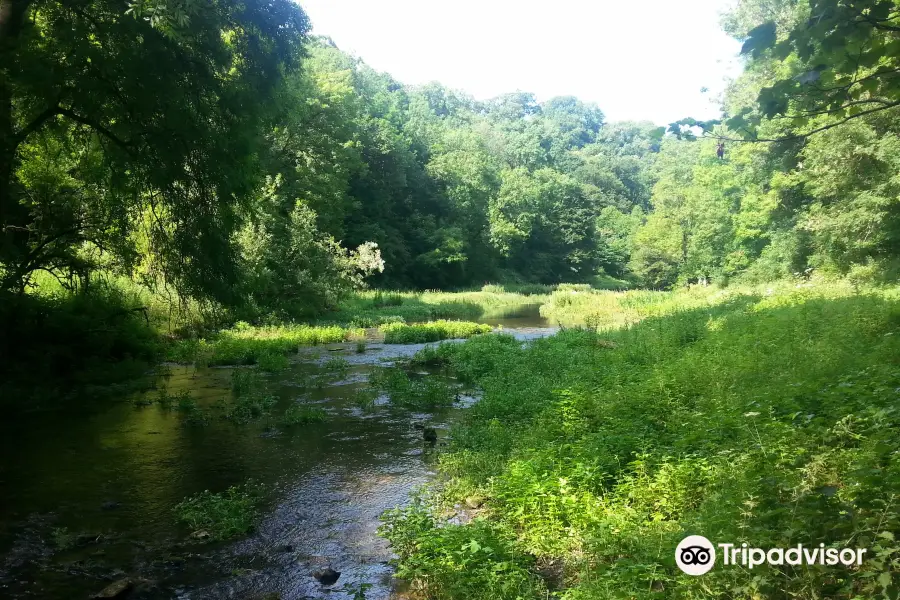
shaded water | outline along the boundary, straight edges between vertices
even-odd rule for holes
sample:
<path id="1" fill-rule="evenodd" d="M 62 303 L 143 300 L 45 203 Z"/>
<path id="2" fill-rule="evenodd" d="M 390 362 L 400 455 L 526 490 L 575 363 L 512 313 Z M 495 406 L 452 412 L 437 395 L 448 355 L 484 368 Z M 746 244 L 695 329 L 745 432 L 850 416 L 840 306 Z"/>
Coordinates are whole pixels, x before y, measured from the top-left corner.
<path id="1" fill-rule="evenodd" d="M 214 416 L 206 426 L 191 425 L 182 414 L 156 406 L 134 406 L 132 397 L 89 414 L 47 414 L 0 424 L 0 598 L 86 598 L 125 576 L 147 580 L 131 597 L 156 598 L 252 598 L 276 591 L 282 599 L 353 597 L 354 587 L 371 583 L 366 598 L 389 598 L 393 592 L 389 548 L 376 534 L 379 514 L 407 501 L 410 490 L 428 480 L 436 450 L 423 442 L 423 427 L 435 427 L 442 439 L 461 406 L 428 413 L 416 413 L 383 403 L 368 413 L 352 403 L 353 391 L 364 383 L 372 369 L 412 355 L 426 345 L 370 345 L 364 353 L 357 353 L 355 344 L 337 344 L 303 351 L 288 370 L 267 376 L 267 385 L 280 398 L 270 417 L 242 426 Z M 267 486 L 266 511 L 255 533 L 237 542 L 210 544 L 190 539 L 190 531 L 174 522 L 173 507 L 185 497 L 206 489 L 220 491 L 251 478 Z M 230 394 L 231 368 L 198 369 L 171 365 L 169 376 L 158 384 L 173 393 L 188 390 L 203 408 Z M 536 316 L 536 306 L 525 313 L 488 321 L 525 340 L 553 332 Z M 321 370 L 323 361 L 338 355 L 352 365 L 349 376 L 312 391 L 298 384 Z M 292 427 L 279 425 L 276 418 L 295 402 L 317 405 L 329 414 L 326 422 Z M 337 584 L 327 589 L 310 576 L 311 571 L 327 565 L 343 573 Z M 75 544 L 62 550 L 54 541 L 68 536 Z"/>

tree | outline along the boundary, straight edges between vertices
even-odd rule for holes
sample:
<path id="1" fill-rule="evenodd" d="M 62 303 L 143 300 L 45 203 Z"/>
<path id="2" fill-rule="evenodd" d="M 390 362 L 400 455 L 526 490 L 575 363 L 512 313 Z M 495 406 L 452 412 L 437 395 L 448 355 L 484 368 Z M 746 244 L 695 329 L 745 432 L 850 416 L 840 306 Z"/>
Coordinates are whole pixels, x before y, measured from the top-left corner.
<path id="1" fill-rule="evenodd" d="M 238 207 L 247 200 L 261 180 L 254 157 L 260 123 L 266 119 L 272 93 L 284 73 L 298 67 L 308 23 L 303 11 L 287 0 L 235 3 L 169 3 L 156 6 L 174 8 L 165 16 L 144 14 L 142 6 L 135 5 L 130 16 L 121 2 L 110 0 L 0 0 L 0 289 L 23 290 L 34 270 L 45 269 L 59 276 L 84 275 L 90 267 L 85 247 L 116 255 L 119 268 L 127 272 L 136 258 L 137 238 L 149 240 L 149 259 L 187 296 L 207 295 L 230 302 L 236 275 L 232 234 L 239 225 Z"/>
<path id="2" fill-rule="evenodd" d="M 773 81 L 759 90 L 756 107 L 747 107 L 727 121 L 728 127 L 753 139 L 759 138 L 757 129 L 762 118 L 771 119 L 782 124 L 790 133 L 779 137 L 803 137 L 900 104 L 900 5 L 894 0 L 807 0 L 792 11 L 777 11 L 773 19 L 760 23 L 748 31 L 742 50 L 750 61 L 781 65 L 771 70 Z"/>

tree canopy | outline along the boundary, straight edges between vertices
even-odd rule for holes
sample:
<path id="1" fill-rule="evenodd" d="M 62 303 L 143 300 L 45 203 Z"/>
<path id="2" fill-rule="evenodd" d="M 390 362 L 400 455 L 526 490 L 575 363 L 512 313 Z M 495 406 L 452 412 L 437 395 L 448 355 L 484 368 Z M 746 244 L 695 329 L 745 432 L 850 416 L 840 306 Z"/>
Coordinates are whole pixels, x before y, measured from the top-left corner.
<path id="1" fill-rule="evenodd" d="M 286 0 L 236 3 L 181 0 L 154 2 L 0 0 L 0 288 L 21 294 L 43 270 L 72 287 L 88 284 L 95 273 L 115 272 L 151 286 L 173 285 L 182 297 L 295 315 L 325 310 L 351 287 L 458 288 L 496 280 L 531 282 L 589 282 L 609 276 L 652 287 L 735 278 L 762 279 L 820 270 L 890 278 L 897 256 L 896 166 L 898 25 L 895 1 L 741 0 L 722 20 L 726 31 L 744 42 L 745 69 L 722 98 L 723 118 L 704 122 L 686 118 L 663 129 L 651 123 L 608 123 L 600 107 L 566 95 L 540 102 L 529 92 L 513 92 L 483 102 L 437 83 L 410 87 L 342 52 L 329 39 L 311 37 L 303 9 Z"/>

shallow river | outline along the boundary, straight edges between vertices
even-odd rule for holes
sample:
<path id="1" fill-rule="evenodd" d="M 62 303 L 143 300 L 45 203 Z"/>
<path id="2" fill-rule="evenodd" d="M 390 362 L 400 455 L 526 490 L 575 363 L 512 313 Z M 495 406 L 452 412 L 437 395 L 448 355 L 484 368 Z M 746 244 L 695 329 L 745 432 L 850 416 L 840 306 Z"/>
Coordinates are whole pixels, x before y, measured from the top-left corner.
<path id="1" fill-rule="evenodd" d="M 304 349 L 284 372 L 266 375 L 267 387 L 280 398 L 270 417 L 242 426 L 214 417 L 204 426 L 190 425 L 181 413 L 135 404 L 136 394 L 95 410 L 34 415 L 0 423 L 0 598 L 87 598 L 124 577 L 142 580 L 129 598 L 163 599 L 279 598 L 351 598 L 361 584 L 368 584 L 367 600 L 401 597 L 389 564 L 391 555 L 385 541 L 375 535 L 381 512 L 407 502 L 411 490 L 431 478 L 432 465 L 450 424 L 472 398 L 463 395 L 455 407 L 431 413 L 418 413 L 393 407 L 382 398 L 375 410 L 363 411 L 350 400 L 373 369 L 413 355 L 425 346 L 372 343 L 359 355 L 354 343 Z M 181 499 L 204 490 L 219 491 L 251 479 L 266 486 L 263 517 L 254 533 L 237 542 L 205 543 L 191 538 L 189 529 L 176 523 L 172 509 Z M 205 408 L 230 394 L 232 369 L 173 366 L 156 384 L 174 393 L 186 390 Z M 553 332 L 532 307 L 516 316 L 482 320 L 524 340 L 545 336 Z M 326 422 L 292 427 L 279 426 L 277 418 L 294 402 L 319 406 L 329 414 Z M 323 362 L 338 355 L 352 365 L 348 376 L 311 391 L 298 384 L 320 370 Z M 309 574 L 327 565 L 342 573 L 335 586 L 323 586 Z M 423 442 L 423 427 L 437 428 L 439 439 L 436 449 Z"/>

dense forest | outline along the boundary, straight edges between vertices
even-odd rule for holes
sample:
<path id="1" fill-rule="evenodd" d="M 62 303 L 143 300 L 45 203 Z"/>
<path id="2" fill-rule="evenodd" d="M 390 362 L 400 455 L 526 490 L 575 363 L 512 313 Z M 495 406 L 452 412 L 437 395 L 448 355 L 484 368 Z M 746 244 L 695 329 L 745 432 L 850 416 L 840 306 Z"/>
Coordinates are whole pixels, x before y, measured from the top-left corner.
<path id="1" fill-rule="evenodd" d="M 760 281 L 813 270 L 870 279 L 895 275 L 897 253 L 896 42 L 891 2 L 742 2 L 724 20 L 728 32 L 745 42 L 746 70 L 723 97 L 723 122 L 680 121 L 663 130 L 650 123 L 607 123 L 601 108 L 569 96 L 540 101 L 521 91 L 482 102 L 437 84 L 408 87 L 336 48 L 328 39 L 311 37 L 303 9 L 289 2 L 243 3 L 86 1 L 73 3 L 4 0 L 0 14 L 0 199 L 2 288 L 5 295 L 29 291 L 47 272 L 71 289 L 84 289 L 98 273 L 123 275 L 147 287 L 172 287 L 181 296 L 264 313 L 310 314 L 332 305 L 341 294 L 362 283 L 389 288 L 459 288 L 494 281 L 553 283 L 606 281 L 663 288 L 694 282 Z M 815 28 L 805 23 L 822 10 Z"/>

